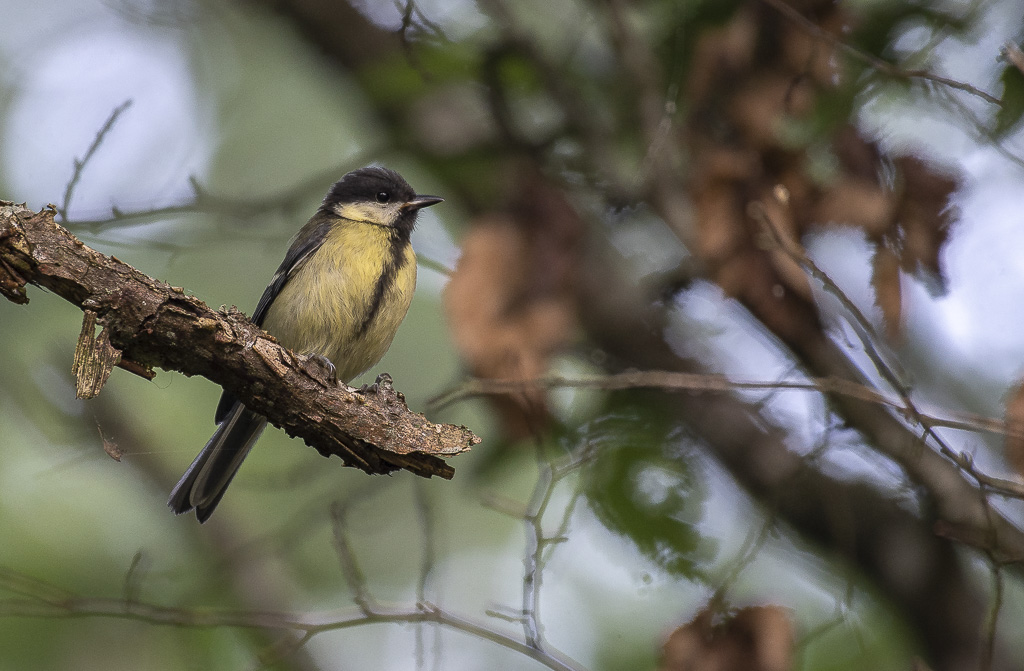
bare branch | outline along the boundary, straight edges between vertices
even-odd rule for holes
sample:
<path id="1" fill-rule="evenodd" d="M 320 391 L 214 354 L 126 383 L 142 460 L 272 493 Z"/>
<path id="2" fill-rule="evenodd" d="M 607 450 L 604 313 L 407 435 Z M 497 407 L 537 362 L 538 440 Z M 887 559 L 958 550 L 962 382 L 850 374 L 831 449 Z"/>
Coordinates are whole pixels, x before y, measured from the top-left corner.
<path id="1" fill-rule="evenodd" d="M 268 611 L 261 612 L 244 610 L 196 610 L 163 606 L 141 602 L 127 602 L 122 599 L 88 598 L 69 597 L 58 601 L 24 598 L 0 599 L 0 618 L 18 617 L 69 618 L 97 617 L 123 619 L 162 625 L 198 628 L 224 627 L 254 629 L 276 629 L 303 632 L 302 643 L 321 633 L 374 624 L 410 624 L 431 622 L 472 635 L 528 657 L 555 671 L 582 671 L 582 667 L 561 653 L 537 650 L 515 639 L 441 609 L 429 603 L 422 608 L 378 607 L 371 612 L 345 616 L 333 612 L 300 614 Z"/>
<path id="2" fill-rule="evenodd" d="M 564 540 L 572 513 L 581 494 L 578 487 L 562 514 L 557 530 L 553 536 L 544 533 L 543 521 L 556 489 L 565 478 L 574 472 L 589 459 L 589 446 L 584 445 L 567 458 L 551 460 L 545 454 L 543 445 L 537 445 L 538 475 L 528 502 L 522 509 L 516 504 L 504 501 L 496 505 L 500 499 L 493 495 L 482 502 L 500 512 L 522 519 L 526 537 L 523 561 L 523 569 L 521 609 L 507 613 L 494 609 L 487 611 L 487 615 L 522 625 L 526 643 L 536 650 L 546 650 L 548 646 L 544 638 L 540 614 L 540 603 L 543 571 L 552 547 Z"/>
<path id="3" fill-rule="evenodd" d="M 876 57 L 840 39 L 824 30 L 801 14 L 783 0 L 760 0 L 778 11 L 806 32 L 836 48 L 840 49 L 853 58 L 886 75 L 902 79 L 918 79 L 931 82 L 968 93 L 991 104 L 1000 105 L 1001 101 L 996 97 L 969 84 L 919 69 L 906 70 L 884 60 Z"/>
<path id="4" fill-rule="evenodd" d="M 874 326 L 854 302 L 845 294 L 834 280 L 818 266 L 805 252 L 800 244 L 788 236 L 769 214 L 763 203 L 754 201 L 748 207 L 748 213 L 760 224 L 769 236 L 773 246 L 784 253 L 814 278 L 821 282 L 826 291 L 835 296 L 853 319 L 861 334 L 861 341 L 865 351 L 879 375 L 899 394 L 905 403 L 909 403 L 910 390 L 897 373 L 886 361 L 871 335 L 875 333 Z"/>
<path id="5" fill-rule="evenodd" d="M 130 210 L 114 207 L 109 216 L 98 216 L 93 218 L 71 219 L 64 217 L 63 226 L 79 232 L 85 230 L 95 233 L 184 214 L 220 214 L 245 219 L 264 215 L 272 211 L 285 211 L 298 205 L 315 193 L 321 192 L 340 174 L 345 172 L 353 164 L 362 162 L 363 153 L 347 160 L 345 165 L 339 166 L 314 174 L 288 189 L 266 197 L 254 198 L 235 198 L 207 192 L 194 177 L 189 179 L 193 194 L 191 199 L 171 205 Z"/>
<path id="6" fill-rule="evenodd" d="M 58 210 L 62 220 L 66 221 L 69 207 L 76 187 L 86 166 L 100 146 L 108 133 L 116 123 L 118 119 L 133 103 L 133 99 L 128 99 L 120 105 L 114 109 L 96 135 L 83 157 L 75 159 L 73 174 L 66 187 L 62 203 Z"/>
<path id="7" fill-rule="evenodd" d="M 423 536 L 422 543 L 422 555 L 416 590 L 417 604 L 425 604 L 427 600 L 426 592 L 428 583 L 433 573 L 437 554 L 434 514 L 423 481 L 417 479 L 414 484 L 415 505 Z M 421 625 L 416 627 L 415 638 L 416 669 L 422 669 L 425 665 L 425 627 Z M 440 639 L 438 635 L 435 639 L 434 653 L 438 653 Z"/>
<path id="8" fill-rule="evenodd" d="M 725 376 L 664 371 L 645 371 L 624 373 L 591 378 L 568 378 L 549 376 L 527 380 L 469 379 L 456 389 L 433 400 L 434 405 L 443 406 L 474 395 L 521 393 L 525 389 L 565 387 L 603 389 L 656 388 L 675 391 L 724 392 L 745 389 L 790 389 L 832 394 L 894 408 L 904 418 L 918 423 L 934 438 L 931 428 L 945 426 L 966 430 L 1010 433 L 1010 427 L 995 419 L 947 420 L 920 412 L 912 405 L 885 395 L 864 385 L 836 378 L 812 379 L 806 382 L 737 382 L 728 380 Z M 997 551 L 1002 561 L 1015 561 L 1024 558 L 1024 536 L 1008 519 L 994 513 L 987 515 L 984 525 L 979 525 L 972 510 L 967 528 L 976 532 L 956 538 L 983 548 Z M 1024 498 L 1024 484 L 987 475 L 976 468 L 969 456 L 942 444 L 941 453 L 954 463 L 945 462 L 950 468 L 957 467 L 989 492 L 1012 498 Z M 949 473 L 943 473 L 944 485 L 932 493 L 951 509 L 954 500 L 966 502 L 967 495 L 975 505 L 981 492 L 965 482 L 949 478 Z M 919 467 L 913 460 L 927 460 L 923 450 L 907 448 L 905 452 L 885 453 L 899 462 L 910 461 L 911 470 Z M 976 533 L 990 526 L 1002 530 L 997 533 Z M 519 515 L 512 506 L 504 505 L 501 509 L 513 515 Z M 938 464 L 927 458 L 928 469 L 938 469 Z M 491 507 L 499 507 L 492 500 Z"/>
<path id="9" fill-rule="evenodd" d="M 540 621 L 539 610 L 542 577 L 541 562 L 544 535 L 542 525 L 543 515 L 556 483 L 551 465 L 543 457 L 543 445 L 537 445 L 539 472 L 524 520 L 526 535 L 522 597 L 522 621 L 525 639 L 528 644 L 538 649 L 543 649 L 543 629 Z"/>
<path id="10" fill-rule="evenodd" d="M 330 379 L 320 365 L 283 348 L 236 310 L 215 311 L 181 289 L 150 278 L 125 263 L 91 249 L 55 222 L 53 209 L 36 213 L 0 200 L 0 292 L 15 302 L 27 302 L 26 283 L 42 286 L 80 307 L 95 313 L 110 346 L 120 354 L 121 362 L 130 361 L 146 369 L 158 367 L 191 375 L 201 375 L 227 388 L 251 409 L 292 435 L 301 437 L 324 455 L 338 454 L 346 464 L 374 474 L 406 469 L 423 476 L 453 477 L 455 470 L 440 459 L 466 451 L 480 440 L 464 427 L 429 423 L 423 416 L 409 411 L 403 396 L 391 387 L 389 376 L 382 376 L 377 393 L 356 393 Z"/>
<path id="11" fill-rule="evenodd" d="M 993 591 L 989 612 L 987 616 L 983 636 L 982 658 L 979 667 L 979 671 L 991 671 L 996 648 L 996 637 L 1000 611 L 1002 606 L 1004 594 L 1004 578 L 1000 564 L 994 563 L 992 567 Z"/>
<path id="12" fill-rule="evenodd" d="M 332 529 L 335 547 L 341 565 L 342 573 L 346 580 L 352 593 L 354 602 L 364 614 L 370 614 L 377 606 L 369 590 L 365 576 L 357 560 L 349 542 L 346 526 L 347 504 L 337 502 L 331 506 Z"/>
<path id="13" fill-rule="evenodd" d="M 904 415 L 910 412 L 904 401 L 866 385 L 835 377 L 823 378 L 810 378 L 800 381 L 783 380 L 759 381 L 730 379 L 725 375 L 648 370 L 587 377 L 569 377 L 550 375 L 528 379 L 470 378 L 428 401 L 432 408 L 442 408 L 469 398 L 491 395 L 516 394 L 533 389 L 573 388 L 600 390 L 649 389 L 711 393 L 750 390 L 783 391 L 804 391 L 843 396 L 891 408 Z M 948 428 L 957 430 L 990 433 L 1001 436 L 1020 434 L 1003 420 L 971 414 L 942 411 L 941 415 L 927 413 L 917 410 L 913 417 L 923 425 L 932 428 Z M 991 479 L 984 483 L 995 489 L 1004 489 L 1010 494 L 1024 497 L 1024 485 L 997 479 Z M 964 469 L 968 465 L 960 458 L 954 458 Z"/>

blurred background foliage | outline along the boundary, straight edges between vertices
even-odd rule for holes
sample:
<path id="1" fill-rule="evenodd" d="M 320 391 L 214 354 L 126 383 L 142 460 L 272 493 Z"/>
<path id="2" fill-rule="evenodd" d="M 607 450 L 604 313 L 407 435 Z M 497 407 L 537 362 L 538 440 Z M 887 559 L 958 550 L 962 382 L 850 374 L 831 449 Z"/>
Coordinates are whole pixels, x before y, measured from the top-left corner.
<path id="1" fill-rule="evenodd" d="M 1018 384 L 1024 350 L 1019 305 L 1024 288 L 1020 122 L 1024 106 L 1019 5 L 1011 0 L 927 3 L 898 0 L 594 1 L 410 0 L 11 2 L 0 44 L 0 196 L 38 208 L 52 202 L 83 241 L 214 304 L 252 309 L 293 235 L 331 183 L 348 170 L 376 161 L 400 171 L 418 191 L 447 198 L 422 216 L 413 241 L 422 261 L 417 298 L 389 354 L 366 379 L 387 370 L 416 411 L 473 428 L 485 442 L 457 459 L 452 482 L 366 477 L 269 430 L 208 525 L 171 515 L 164 503 L 171 486 L 209 436 L 219 387 L 166 372 L 149 382 L 117 370 L 97 400 L 77 401 L 69 370 L 81 316 L 74 307 L 36 289 L 28 306 L 0 305 L 0 669 L 464 669 L 1024 669 L 1022 443 L 1002 435 L 1024 415 Z"/>

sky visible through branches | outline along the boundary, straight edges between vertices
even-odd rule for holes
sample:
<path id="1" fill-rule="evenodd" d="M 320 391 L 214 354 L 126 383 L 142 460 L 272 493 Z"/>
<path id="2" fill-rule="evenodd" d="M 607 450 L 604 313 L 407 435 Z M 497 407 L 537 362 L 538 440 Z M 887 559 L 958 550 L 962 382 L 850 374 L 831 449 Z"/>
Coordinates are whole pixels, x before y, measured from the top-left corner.
<path id="1" fill-rule="evenodd" d="M 454 481 L 365 476 L 269 431 L 209 525 L 173 516 L 162 506 L 171 481 L 209 435 L 219 387 L 162 371 L 151 383 L 116 370 L 97 399 L 77 401 L 69 371 L 82 316 L 55 296 L 30 287 L 28 306 L 0 305 L 0 455 L 0 647 L 10 668 L 170 668 L 850 669 L 1024 669 L 1024 341 L 1019 306 L 1024 291 L 1023 236 L 1017 200 L 1024 180 L 1024 87 L 1017 4 L 1008 0 L 942 5 L 769 0 L 722 3 L 533 2 L 438 0 L 386 3 L 233 3 L 196 1 L 14 4 L 1 40 L 0 196 L 38 210 L 53 202 L 61 223 L 88 244 L 208 302 L 250 311 L 294 233 L 340 173 L 376 161 L 397 169 L 421 192 L 445 196 L 445 204 L 425 212 L 413 239 L 421 269 L 416 300 L 388 356 L 369 377 L 388 371 L 412 408 L 433 420 L 468 425 L 485 441 L 453 460 Z"/>

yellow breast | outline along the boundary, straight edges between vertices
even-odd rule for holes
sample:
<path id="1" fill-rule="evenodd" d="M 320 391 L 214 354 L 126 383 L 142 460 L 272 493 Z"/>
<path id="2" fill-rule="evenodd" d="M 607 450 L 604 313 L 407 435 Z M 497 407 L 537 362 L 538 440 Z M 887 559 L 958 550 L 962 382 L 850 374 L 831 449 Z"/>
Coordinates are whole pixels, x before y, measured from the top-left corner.
<path id="1" fill-rule="evenodd" d="M 340 220 L 329 233 L 323 244 L 287 282 L 268 310 L 264 322 L 264 328 L 277 337 L 281 344 L 302 354 L 321 354 L 335 364 L 338 379 L 347 382 L 377 363 L 387 351 L 410 305 L 416 283 L 416 258 L 411 245 L 404 241 L 396 258 L 391 229 L 367 223 Z M 374 300 L 382 275 L 389 275 L 379 301 Z"/>

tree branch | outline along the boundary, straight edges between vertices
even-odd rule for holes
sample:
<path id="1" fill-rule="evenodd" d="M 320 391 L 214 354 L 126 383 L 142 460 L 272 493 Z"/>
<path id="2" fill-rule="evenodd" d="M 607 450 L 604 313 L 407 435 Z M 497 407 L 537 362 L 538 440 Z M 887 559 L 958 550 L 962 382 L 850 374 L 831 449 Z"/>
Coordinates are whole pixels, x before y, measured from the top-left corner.
<path id="1" fill-rule="evenodd" d="M 90 352 L 103 352 L 104 362 L 77 361 L 79 375 L 105 375 L 113 364 L 151 376 L 154 367 L 205 377 L 231 391 L 250 408 L 293 436 L 300 437 L 326 457 L 336 453 L 347 464 L 373 474 L 405 469 L 422 476 L 453 477 L 454 469 L 438 458 L 462 453 L 481 440 L 465 427 L 429 423 L 422 415 L 409 411 L 402 395 L 390 386 L 390 377 L 382 376 L 377 393 L 355 393 L 329 379 L 321 365 L 284 348 L 235 309 L 217 312 L 181 289 L 146 276 L 125 263 L 91 249 L 54 221 L 54 208 L 36 212 L 0 200 L 0 294 L 17 303 L 28 303 L 26 284 L 35 284 L 51 291 L 86 311 L 86 321 L 94 320 L 103 328 L 98 336 L 86 327 L 79 340 L 79 350 L 86 359 Z M 101 380 L 79 380 L 79 388 L 98 393 Z M 99 340 L 99 347 L 89 347 L 89 339 Z"/>
<path id="2" fill-rule="evenodd" d="M 1001 105 L 1002 101 L 995 96 L 967 83 L 939 75 L 923 69 L 906 69 L 877 57 L 831 34 L 809 19 L 783 0 L 760 0 L 772 7 L 807 33 L 837 49 L 841 50 L 853 59 L 861 62 L 880 73 L 893 78 L 912 80 L 917 79 L 944 86 L 967 93 L 993 105 Z"/>

